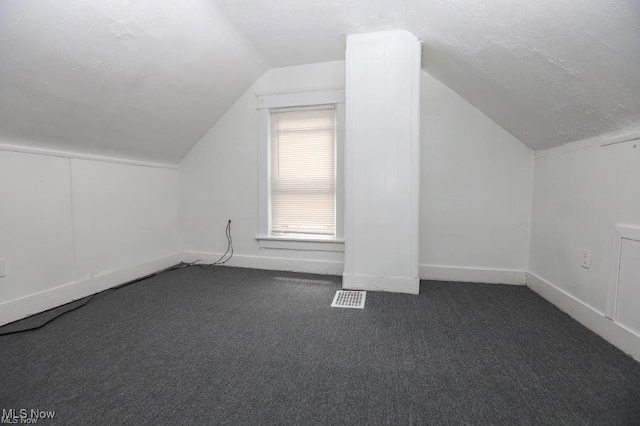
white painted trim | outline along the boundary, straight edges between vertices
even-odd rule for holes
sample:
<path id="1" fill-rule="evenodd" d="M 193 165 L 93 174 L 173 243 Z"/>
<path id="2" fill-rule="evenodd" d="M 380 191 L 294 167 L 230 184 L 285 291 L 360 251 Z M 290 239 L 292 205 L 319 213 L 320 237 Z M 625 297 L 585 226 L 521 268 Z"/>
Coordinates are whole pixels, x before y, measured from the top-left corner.
<path id="1" fill-rule="evenodd" d="M 626 328 L 608 319 L 602 314 L 584 303 L 545 280 L 530 272 L 527 275 L 527 286 L 560 309 L 597 334 L 640 362 L 640 336 L 639 336 Z"/>
<path id="2" fill-rule="evenodd" d="M 6 151 L 30 154 L 65 158 L 114 163 L 137 166 L 157 168 L 178 169 L 178 164 L 172 164 L 149 162 L 123 158 L 89 154 L 78 153 L 74 152 L 24 146 L 7 144 L 0 143 L 0 151 Z"/>
<path id="3" fill-rule="evenodd" d="M 624 132 L 614 132 L 591 138 L 568 143 L 558 146 L 546 149 L 538 150 L 534 151 L 535 158 L 540 158 L 555 155 L 562 154 L 581 149 L 597 146 L 603 147 L 615 144 L 628 142 L 640 139 L 640 129 L 635 129 Z"/>
<path id="4" fill-rule="evenodd" d="M 263 237 L 259 236 L 255 238 L 257 239 L 261 249 L 280 249 L 289 250 L 312 251 L 339 252 L 344 252 L 344 240 L 309 239 L 299 238 L 275 237 Z"/>
<path id="5" fill-rule="evenodd" d="M 273 90 L 263 90 L 255 93 L 257 97 L 266 96 L 287 95 L 293 93 L 323 92 L 344 91 L 344 86 L 316 86 L 314 87 L 307 87 L 287 89 Z"/>
<path id="6" fill-rule="evenodd" d="M 520 270 L 509 270 L 497 269 L 477 268 L 457 267 L 421 264 L 419 275 L 421 279 L 427 280 L 460 282 L 471 282 L 495 284 L 526 285 L 526 271 Z"/>
<path id="7" fill-rule="evenodd" d="M 224 266 L 237 267 L 256 269 L 275 270 L 310 273 L 339 276 L 342 275 L 344 269 L 342 261 L 333 261 L 306 259 L 297 259 L 261 256 L 235 254 Z M 222 253 L 199 252 L 191 251 L 184 251 L 182 255 L 183 262 L 188 263 L 199 261 L 204 264 L 210 264 L 221 258 Z"/>
<path id="8" fill-rule="evenodd" d="M 621 136 L 608 139 L 600 143 L 602 147 L 616 144 L 640 140 L 640 130 L 639 130 L 632 133 Z"/>
<path id="9" fill-rule="evenodd" d="M 413 34 L 401 30 L 397 36 L 413 40 L 411 50 L 411 75 L 410 79 L 413 87 L 410 101 L 411 103 L 411 138 L 409 166 L 410 170 L 410 188 L 409 193 L 410 201 L 409 224 L 410 222 L 409 242 L 409 249 L 407 262 L 409 266 L 408 270 L 411 277 L 420 276 L 419 249 L 420 234 L 419 230 L 420 226 L 420 193 L 421 140 L 421 74 L 422 46 L 420 41 Z M 418 293 L 419 291 L 419 280 L 418 282 Z"/>
<path id="10" fill-rule="evenodd" d="M 344 86 L 333 85 L 335 86 L 323 86 L 300 88 L 295 88 L 278 90 L 264 91 L 259 91 L 255 93 L 257 97 L 263 97 L 277 95 L 282 95 L 296 93 L 320 92 L 327 91 L 344 91 Z"/>
<path id="11" fill-rule="evenodd" d="M 360 275 L 355 275 L 343 274 L 342 288 L 346 290 L 386 291 L 398 293 L 419 294 L 420 282 L 419 278 L 391 277 L 383 277 Z"/>
<path id="12" fill-rule="evenodd" d="M 636 226 L 622 225 L 615 225 L 615 229 L 617 233 L 621 239 L 627 239 L 635 241 L 640 241 L 640 227 Z"/>
<path id="13" fill-rule="evenodd" d="M 611 320 L 615 320 L 617 307 L 617 298 L 619 278 L 619 269 L 622 243 L 622 239 L 616 229 L 613 233 L 610 247 L 609 274 L 607 284 L 607 295 L 605 309 L 605 316 Z"/>
<path id="14" fill-rule="evenodd" d="M 332 239 L 319 237 L 315 238 L 310 236 L 303 236 L 298 237 L 276 236 L 255 236 L 256 240 L 277 241 L 300 242 L 309 242 L 332 243 L 344 243 L 344 239 Z"/>
<path id="15" fill-rule="evenodd" d="M 631 240 L 640 242 L 640 228 L 638 227 L 623 225 L 616 225 L 614 229 L 611 245 L 611 251 L 610 266 L 607 291 L 607 298 L 605 312 L 606 317 L 615 321 L 617 317 L 618 293 L 619 283 L 620 263 L 622 244 L 623 239 Z"/>
<path id="16" fill-rule="evenodd" d="M 319 91 L 299 91 L 280 94 L 258 96 L 257 105 L 257 109 L 268 109 L 328 105 L 343 104 L 345 101 L 345 95 L 344 90 L 323 90 Z"/>
<path id="17" fill-rule="evenodd" d="M 336 148 L 336 238 L 341 241 L 344 237 L 344 219 L 343 215 L 344 205 L 344 137 L 345 122 L 344 89 L 329 91 L 306 91 L 298 90 L 277 95 L 258 97 L 258 168 L 259 184 L 258 204 L 259 208 L 258 215 L 258 231 L 261 236 L 269 236 L 271 232 L 270 225 L 271 221 L 270 216 L 271 209 L 269 192 L 271 171 L 270 144 L 270 108 L 289 108 L 324 105 L 334 105 L 336 118 L 335 142 Z"/>
<path id="18" fill-rule="evenodd" d="M 336 170 L 335 168 L 336 190 L 336 239 L 344 242 L 344 204 L 345 200 L 344 189 L 344 178 L 345 161 L 344 157 L 345 149 L 345 107 L 344 103 L 339 103 L 335 105 L 336 121 L 335 137 L 336 153 Z M 344 244 L 341 251 L 344 251 Z"/>
<path id="19" fill-rule="evenodd" d="M 270 177 L 271 173 L 270 166 L 271 161 L 269 145 L 270 135 L 270 113 L 268 109 L 258 110 L 258 177 L 259 192 L 258 196 L 259 206 L 259 211 L 258 228 L 261 235 L 269 235 L 271 231 L 270 226 L 270 213 L 271 209 L 269 192 L 270 190 Z"/>
<path id="20" fill-rule="evenodd" d="M 9 301 L 0 304 L 0 326 L 23 318 L 33 314 L 45 311 L 53 308 L 85 297 L 124 283 L 149 275 L 180 263 L 181 259 L 180 253 L 171 255 L 123 269 L 104 273 L 90 278 L 65 284 L 61 286 Z"/>

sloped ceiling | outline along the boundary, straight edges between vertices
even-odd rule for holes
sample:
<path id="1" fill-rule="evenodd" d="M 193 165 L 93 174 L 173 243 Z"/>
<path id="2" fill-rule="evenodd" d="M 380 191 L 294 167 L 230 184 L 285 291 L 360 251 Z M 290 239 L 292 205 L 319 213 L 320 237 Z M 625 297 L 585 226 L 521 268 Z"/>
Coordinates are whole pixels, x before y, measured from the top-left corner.
<path id="1" fill-rule="evenodd" d="M 176 163 L 246 89 L 268 68 L 343 59 L 346 34 L 401 28 L 411 31 L 423 41 L 423 68 L 446 84 L 530 147 L 543 149 L 640 125 L 640 3 L 636 0 L 540 0 L 527 2 L 460 0 L 181 0 L 109 0 L 1 0 L 0 5 L 0 142 L 118 155 L 155 161 Z"/>
<path id="2" fill-rule="evenodd" d="M 412 32 L 423 41 L 423 68 L 455 91 L 531 148 L 542 149 L 611 132 L 640 124 L 640 0 L 539 0 L 525 1 L 503 0 L 342 0 L 320 1 L 278 0 L 263 1 L 245 0 L 220 0 L 221 8 L 237 26 L 274 65 L 281 66 L 306 62 L 343 58 L 345 34 L 401 28 Z"/>
<path id="3" fill-rule="evenodd" d="M 263 56 L 221 14 L 213 1 L 203 0 L 0 0 L 0 143 L 91 153 L 160 162 L 177 163 L 196 142 L 245 90 L 269 68 Z"/>

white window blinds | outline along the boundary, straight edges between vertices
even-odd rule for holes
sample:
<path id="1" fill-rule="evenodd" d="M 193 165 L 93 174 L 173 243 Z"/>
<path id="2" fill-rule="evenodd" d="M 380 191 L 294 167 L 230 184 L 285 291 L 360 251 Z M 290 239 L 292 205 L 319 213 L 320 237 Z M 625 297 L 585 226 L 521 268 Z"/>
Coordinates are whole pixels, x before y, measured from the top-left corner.
<path id="1" fill-rule="evenodd" d="M 335 169 L 335 107 L 282 111 L 272 110 L 270 116 L 270 156 L 271 160 L 270 181 L 270 214 L 271 236 L 303 236 L 334 237 L 336 232 L 335 205 L 336 194 Z"/>

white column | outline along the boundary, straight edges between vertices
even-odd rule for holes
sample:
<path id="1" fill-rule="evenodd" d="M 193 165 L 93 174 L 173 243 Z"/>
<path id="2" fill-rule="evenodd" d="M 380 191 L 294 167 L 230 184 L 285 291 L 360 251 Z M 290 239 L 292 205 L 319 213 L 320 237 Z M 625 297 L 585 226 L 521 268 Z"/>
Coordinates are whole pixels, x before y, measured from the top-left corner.
<path id="1" fill-rule="evenodd" d="M 343 289 L 378 290 L 418 294 L 419 290 L 418 265 L 419 162 L 421 46 L 418 38 L 405 31 L 388 31 L 348 36 L 346 56 L 346 129 L 345 152 L 345 271 L 343 277 Z"/>

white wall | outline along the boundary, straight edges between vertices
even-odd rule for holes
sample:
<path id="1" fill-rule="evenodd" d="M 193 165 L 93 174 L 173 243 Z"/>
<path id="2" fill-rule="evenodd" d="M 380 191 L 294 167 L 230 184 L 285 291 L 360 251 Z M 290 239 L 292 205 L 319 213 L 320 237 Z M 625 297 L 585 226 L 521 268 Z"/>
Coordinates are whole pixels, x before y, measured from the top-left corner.
<path id="1" fill-rule="evenodd" d="M 342 281 L 343 289 L 378 290 L 419 294 L 419 248 L 420 146 L 420 82 L 421 44 L 414 35 L 406 31 L 397 30 L 347 36 L 346 65 L 345 172 L 345 266 Z"/>
<path id="2" fill-rule="evenodd" d="M 82 279 L 109 271 L 133 266 L 179 252 L 179 231 L 178 170 L 143 167 L 91 161 L 71 160 L 72 169 L 77 270 L 78 279 Z"/>
<path id="3" fill-rule="evenodd" d="M 178 171 L 174 169 L 149 167 L 27 153 L 0 151 L 0 258 L 5 259 L 6 275 L 0 279 L 0 324 L 52 307 L 149 273 L 179 262 L 178 189 Z"/>
<path id="4" fill-rule="evenodd" d="M 71 202 L 70 165 L 68 159 L 0 151 L 0 257 L 5 259 L 6 276 L 0 279 L 0 304 L 5 302 L 49 289 L 75 280 L 74 245 Z"/>
<path id="5" fill-rule="evenodd" d="M 235 256 L 229 264 L 270 268 L 300 270 L 341 274 L 343 254 L 339 253 L 267 249 L 261 250 L 255 238 L 258 234 L 258 121 L 256 93 L 265 93 L 299 89 L 344 87 L 344 63 L 340 61 L 271 70 L 261 77 L 204 136 L 187 155 L 180 164 L 180 181 L 182 241 L 183 250 L 195 253 L 185 257 L 184 261 L 213 260 L 225 251 L 227 246 L 225 231 L 227 220 L 231 219 Z M 279 259 L 265 262 L 261 258 Z"/>
<path id="6" fill-rule="evenodd" d="M 533 173 L 533 152 L 514 137 L 446 86 L 424 71 L 422 75 L 421 166 L 421 179 L 420 264 L 429 265 L 430 277 L 456 280 L 456 275 L 441 266 L 457 269 L 470 268 L 475 269 L 459 276 L 461 280 L 486 281 L 524 281 L 524 273 L 527 269 Z M 512 275 L 506 271 L 520 271 Z"/>
<path id="7" fill-rule="evenodd" d="M 607 288 L 611 278 L 612 264 L 618 256 L 612 244 L 616 226 L 621 224 L 640 227 L 640 148 L 637 140 L 605 146 L 596 143 L 583 146 L 576 144 L 573 150 L 570 145 L 564 149 L 538 152 L 535 161 L 535 181 L 533 206 L 529 285 L 534 289 L 618 346 L 640 359 L 640 339 L 604 318 L 607 300 Z M 591 267 L 587 269 L 581 266 L 582 249 L 591 250 Z M 640 282 L 640 275 L 634 281 Z"/>
<path id="8" fill-rule="evenodd" d="M 421 72 L 421 174 L 420 261 L 422 278 L 524 283 L 527 269 L 533 171 L 533 152 L 459 96 L 427 73 Z M 344 85 L 344 62 L 337 61 L 271 70 L 261 77 L 209 131 L 180 163 L 180 177 L 182 242 L 186 260 L 211 260 L 226 250 L 225 224 L 231 218 L 236 257 L 229 264 L 342 274 L 343 253 L 300 252 L 288 250 L 260 249 L 255 239 L 258 225 L 257 124 L 256 93 Z"/>
<path id="9" fill-rule="evenodd" d="M 600 147 L 599 145 L 560 153 L 540 153 L 535 161 L 535 180 L 531 245 L 530 272 L 545 280 L 601 313 L 605 311 L 608 279 L 611 257 L 611 240 L 615 225 L 622 224 L 640 227 L 640 148 L 634 148 L 638 141 Z M 581 267 L 582 248 L 591 249 L 591 269 Z"/>

